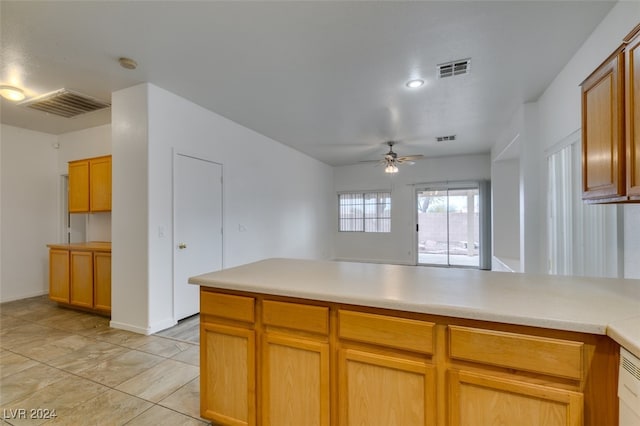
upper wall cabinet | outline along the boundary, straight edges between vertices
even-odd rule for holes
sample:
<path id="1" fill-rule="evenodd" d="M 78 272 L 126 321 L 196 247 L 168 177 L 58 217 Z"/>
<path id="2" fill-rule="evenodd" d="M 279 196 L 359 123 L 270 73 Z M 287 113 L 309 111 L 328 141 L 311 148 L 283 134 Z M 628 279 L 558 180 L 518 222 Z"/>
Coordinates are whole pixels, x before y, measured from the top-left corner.
<path id="1" fill-rule="evenodd" d="M 640 61 L 640 24 L 624 39 L 624 44 L 609 56 L 582 84 L 582 130 L 583 200 L 593 203 L 611 203 L 640 201 L 640 157 L 639 138 L 635 131 L 640 120 L 640 114 L 636 109 L 640 95 L 640 72 L 634 65 L 634 61 Z"/>
<path id="2" fill-rule="evenodd" d="M 93 158 L 80 160 L 69 162 L 69 213 L 75 213 L 104 212 L 111 211 L 111 156 L 102 156 Z"/>
<path id="3" fill-rule="evenodd" d="M 628 190 L 627 194 L 631 200 L 640 201 L 640 25 L 625 39 L 626 46 L 625 51 L 625 57 L 627 81 L 626 94 L 626 120 L 627 126 L 626 130 L 628 147 L 627 150 L 627 186 Z"/>

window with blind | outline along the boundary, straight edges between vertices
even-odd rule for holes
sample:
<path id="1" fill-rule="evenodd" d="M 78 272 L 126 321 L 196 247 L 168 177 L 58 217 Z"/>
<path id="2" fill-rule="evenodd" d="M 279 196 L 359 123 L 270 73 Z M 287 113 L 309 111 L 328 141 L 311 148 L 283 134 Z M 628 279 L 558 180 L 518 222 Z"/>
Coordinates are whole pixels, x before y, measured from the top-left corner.
<path id="1" fill-rule="evenodd" d="M 391 192 L 350 192 L 338 194 L 339 200 L 339 232 L 390 232 L 391 224 Z"/>

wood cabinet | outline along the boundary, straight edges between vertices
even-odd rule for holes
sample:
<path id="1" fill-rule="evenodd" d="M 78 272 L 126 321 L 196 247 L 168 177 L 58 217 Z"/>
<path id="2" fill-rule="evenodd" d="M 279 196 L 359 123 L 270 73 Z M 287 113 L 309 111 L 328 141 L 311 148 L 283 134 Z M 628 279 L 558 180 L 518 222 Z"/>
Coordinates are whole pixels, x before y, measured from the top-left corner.
<path id="1" fill-rule="evenodd" d="M 626 45 L 625 50 L 626 82 L 626 125 L 627 159 L 627 193 L 630 199 L 640 201 L 640 24 L 636 29 L 629 34 L 625 40 Z"/>
<path id="2" fill-rule="evenodd" d="M 71 272 L 70 275 L 70 304 L 88 308 L 93 308 L 93 298 L 94 294 L 93 281 L 93 253 L 89 251 L 70 251 Z"/>
<path id="3" fill-rule="evenodd" d="M 452 370 L 449 375 L 450 383 L 450 426 L 494 425 L 499 424 L 530 426 L 576 426 L 583 425 L 583 397 L 581 393 L 564 390 L 552 387 L 464 371 Z"/>
<path id="4" fill-rule="evenodd" d="M 265 300 L 262 304 L 264 332 L 262 340 L 262 369 L 261 374 L 262 386 L 261 415 L 262 425 L 289 425 L 330 426 L 330 395 L 329 322 L 329 311 L 327 307 L 314 306 Z"/>
<path id="5" fill-rule="evenodd" d="M 111 260 L 110 243 L 79 243 L 73 244 L 49 245 L 50 249 L 49 256 L 49 298 L 54 301 L 72 306 L 95 311 L 99 313 L 109 313 L 111 309 Z"/>
<path id="6" fill-rule="evenodd" d="M 69 285 L 70 281 L 70 269 L 69 250 L 57 249 L 52 248 L 49 252 L 49 297 L 51 300 L 63 303 L 69 303 L 70 289 Z"/>
<path id="7" fill-rule="evenodd" d="M 104 156 L 87 159 L 78 160 L 70 162 L 68 167 L 69 175 L 69 213 L 76 213 L 103 212 L 111 211 L 111 156 Z"/>
<path id="8" fill-rule="evenodd" d="M 635 107 L 640 94 L 638 86 L 640 75 L 635 64 L 639 55 L 638 45 L 640 41 L 638 34 L 639 26 L 626 37 L 623 45 L 610 55 L 582 84 L 582 146 L 583 200 L 596 203 L 640 201 L 640 171 L 639 136 L 635 133 L 640 121 L 640 114 Z"/>
<path id="9" fill-rule="evenodd" d="M 223 425 L 478 425 L 494 424 L 543 425 L 592 425 L 617 424 L 617 374 L 619 346 L 606 336 L 512 325 L 262 294 L 214 289 L 201 287 L 201 416 Z"/>
<path id="10" fill-rule="evenodd" d="M 581 381 L 583 373 L 584 344 L 579 342 L 456 326 L 449 326 L 449 354 L 453 361 L 466 361 L 474 363 L 475 371 L 465 364 L 448 370 L 450 385 L 449 393 L 450 425 L 482 425 L 499 423 L 538 426 L 583 425 L 583 396 L 581 392 L 563 387 L 564 379 Z M 545 377 L 542 385 L 539 380 L 531 380 L 538 374 Z M 535 373 L 527 377 L 516 374 L 518 372 Z M 552 377 L 559 377 L 559 382 L 554 384 Z M 486 366 L 508 369 L 492 369 Z"/>
<path id="11" fill-rule="evenodd" d="M 436 379 L 435 368 L 431 362 L 434 323 L 425 322 L 390 316 L 344 310 L 338 310 L 340 349 L 337 369 L 339 378 L 338 405 L 340 424 L 349 425 L 388 425 L 392 424 L 405 425 L 436 425 Z"/>
<path id="12" fill-rule="evenodd" d="M 201 394 L 200 403 L 202 416 L 213 421 L 226 425 L 256 425 L 256 340 L 254 310 L 254 298 L 209 292 L 201 293 L 200 342 L 201 375 L 200 380 Z"/>
<path id="13" fill-rule="evenodd" d="M 110 311 L 111 309 L 111 252 L 93 252 L 93 269 L 94 307 L 99 310 Z"/>

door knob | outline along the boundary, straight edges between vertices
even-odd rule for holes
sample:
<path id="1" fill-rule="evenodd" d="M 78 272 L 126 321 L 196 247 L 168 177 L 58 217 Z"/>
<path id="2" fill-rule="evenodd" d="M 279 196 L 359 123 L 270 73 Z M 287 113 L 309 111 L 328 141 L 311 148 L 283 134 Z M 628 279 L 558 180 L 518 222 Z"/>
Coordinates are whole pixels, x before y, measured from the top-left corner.
<path id="1" fill-rule="evenodd" d="M 187 247 L 186 243 L 179 243 L 178 246 L 179 249 L 185 249 Z"/>

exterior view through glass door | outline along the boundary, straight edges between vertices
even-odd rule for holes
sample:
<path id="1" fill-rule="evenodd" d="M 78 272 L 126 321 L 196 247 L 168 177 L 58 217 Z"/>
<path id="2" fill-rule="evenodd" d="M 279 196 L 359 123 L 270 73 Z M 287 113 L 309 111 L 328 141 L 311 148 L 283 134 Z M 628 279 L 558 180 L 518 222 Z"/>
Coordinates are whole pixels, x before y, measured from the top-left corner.
<path id="1" fill-rule="evenodd" d="M 418 190 L 416 194 L 417 202 L 417 224 L 418 264 L 480 268 L 480 252 L 479 189 L 475 188 L 437 189 L 428 189 Z"/>

